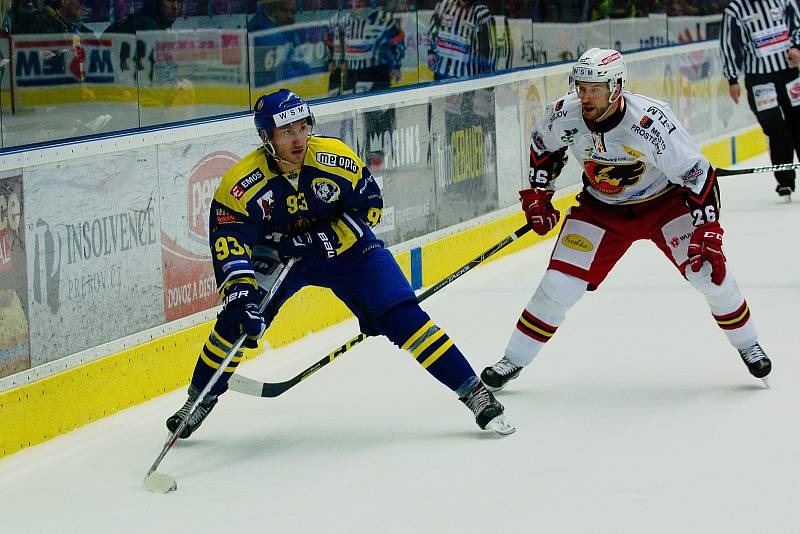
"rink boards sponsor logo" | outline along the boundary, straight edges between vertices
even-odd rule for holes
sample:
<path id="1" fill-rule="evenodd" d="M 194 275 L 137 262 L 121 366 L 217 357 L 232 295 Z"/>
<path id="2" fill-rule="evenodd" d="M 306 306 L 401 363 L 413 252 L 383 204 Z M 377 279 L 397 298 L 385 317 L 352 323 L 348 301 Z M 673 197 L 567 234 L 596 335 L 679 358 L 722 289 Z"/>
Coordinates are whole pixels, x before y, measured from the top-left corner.
<path id="1" fill-rule="evenodd" d="M 206 245 L 208 240 L 208 214 L 214 194 L 226 172 L 239 161 L 239 157 L 233 153 L 225 151 L 217 151 L 206 155 L 192 168 L 188 181 L 188 229 L 189 237 L 196 241 Z M 228 222 L 227 217 L 220 214 L 218 209 L 216 214 L 216 223 Z"/>
<path id="2" fill-rule="evenodd" d="M 586 238 L 578 234 L 567 234 L 562 239 L 562 244 L 568 248 L 581 252 L 591 252 L 594 248 L 593 244 Z"/>
<path id="3" fill-rule="evenodd" d="M 194 280 L 179 286 L 167 289 L 166 302 L 168 309 L 191 304 L 200 299 L 204 299 L 210 297 L 216 297 L 216 287 L 214 275 L 200 280 Z"/>
<path id="4" fill-rule="evenodd" d="M 74 84 L 84 82 L 100 84 L 115 84 L 115 68 L 112 59 L 113 39 L 81 39 L 76 35 L 74 39 L 50 38 L 20 36 L 14 38 L 14 82 L 17 87 L 35 87 Z"/>
<path id="5" fill-rule="evenodd" d="M 409 126 L 370 132 L 367 144 L 367 155 L 372 172 L 382 169 L 391 169 L 411 165 L 417 165 L 422 161 L 422 150 L 419 123 Z"/>
<path id="6" fill-rule="evenodd" d="M 349 157 L 325 152 L 317 152 L 315 160 L 322 165 L 341 168 L 354 174 L 358 173 L 359 167 L 355 160 Z"/>
<path id="7" fill-rule="evenodd" d="M 675 124 L 669 120 L 663 110 L 655 106 L 650 106 L 647 110 L 648 113 L 654 116 L 659 123 L 666 128 L 668 134 L 671 134 L 676 128 Z M 644 127 L 648 127 L 643 124 L 642 125 Z"/>
<path id="8" fill-rule="evenodd" d="M 312 182 L 312 189 L 316 197 L 323 202 L 328 203 L 333 203 L 339 199 L 341 191 L 338 185 L 333 180 L 326 178 L 315 178 Z"/>
<path id="9" fill-rule="evenodd" d="M 243 178 L 236 183 L 230 191 L 232 196 L 237 200 L 241 200 L 241 199 L 249 189 L 264 178 L 264 174 L 260 169 L 256 168 Z"/>
<path id="10" fill-rule="evenodd" d="M 20 196 L 13 190 L 6 194 L 0 188 L 0 272 L 8 272 L 14 267 L 13 260 L 13 251 L 15 242 L 19 239 L 20 225 L 22 218 L 22 202 Z"/>

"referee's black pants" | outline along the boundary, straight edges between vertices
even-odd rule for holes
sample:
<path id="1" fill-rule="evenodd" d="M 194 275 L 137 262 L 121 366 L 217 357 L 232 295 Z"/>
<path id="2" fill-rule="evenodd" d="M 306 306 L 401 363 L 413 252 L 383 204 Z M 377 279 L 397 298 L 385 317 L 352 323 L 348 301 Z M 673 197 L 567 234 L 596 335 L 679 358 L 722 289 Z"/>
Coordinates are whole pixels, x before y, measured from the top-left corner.
<path id="1" fill-rule="evenodd" d="M 769 142 L 769 149 L 772 165 L 793 163 L 793 150 L 800 160 L 800 105 L 792 106 L 791 101 L 787 93 L 786 84 L 798 78 L 798 69 L 794 68 L 767 74 L 746 74 L 745 80 L 748 102 Z M 756 109 L 752 87 L 773 82 L 777 94 L 778 106 L 760 111 Z M 778 183 L 778 187 L 789 186 L 793 192 L 795 188 L 795 171 L 776 171 L 775 176 Z"/>

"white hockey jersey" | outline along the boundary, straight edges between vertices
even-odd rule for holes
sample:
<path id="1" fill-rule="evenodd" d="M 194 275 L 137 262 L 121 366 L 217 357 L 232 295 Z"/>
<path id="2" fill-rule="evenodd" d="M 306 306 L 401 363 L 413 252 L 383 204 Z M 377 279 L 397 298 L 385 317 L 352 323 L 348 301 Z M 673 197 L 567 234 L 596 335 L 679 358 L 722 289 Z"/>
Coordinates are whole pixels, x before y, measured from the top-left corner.
<path id="1" fill-rule="evenodd" d="M 545 152 L 552 152 L 566 146 L 584 169 L 585 190 L 593 197 L 602 202 L 613 205 L 637 203 L 649 200 L 672 189 L 677 185 L 688 189 L 698 197 L 705 197 L 713 177 L 709 175 L 710 164 L 686 131 L 674 116 L 668 104 L 641 95 L 625 92 L 621 121 L 607 132 L 592 132 L 582 117 L 580 100 L 573 91 L 547 107 L 544 118 L 533 130 L 531 136 L 531 151 L 538 156 Z"/>

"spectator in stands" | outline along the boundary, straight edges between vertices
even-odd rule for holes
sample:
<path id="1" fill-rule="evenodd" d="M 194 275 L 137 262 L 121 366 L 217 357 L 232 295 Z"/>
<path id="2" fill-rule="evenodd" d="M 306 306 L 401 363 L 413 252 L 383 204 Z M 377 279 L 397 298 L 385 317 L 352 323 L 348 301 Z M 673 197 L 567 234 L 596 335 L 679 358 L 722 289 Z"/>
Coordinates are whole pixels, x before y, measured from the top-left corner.
<path id="1" fill-rule="evenodd" d="M 296 0 L 259 0 L 256 13 L 247 21 L 247 31 L 252 32 L 287 26 L 294 24 L 297 11 L 297 7 Z"/>
<path id="2" fill-rule="evenodd" d="M 91 29 L 84 25 L 81 21 L 85 13 L 86 9 L 81 0 L 45 0 L 44 8 L 39 18 L 39 33 L 92 33 Z"/>
<path id="3" fill-rule="evenodd" d="M 33 0 L 12 0 L 13 2 L 8 18 L 9 27 L 12 35 L 39 33 L 39 11 Z"/>
<path id="4" fill-rule="evenodd" d="M 143 7 L 131 14 L 111 24 L 105 31 L 105 33 L 122 33 L 133 34 L 138 31 L 155 30 L 165 30 L 171 28 L 181 11 L 183 0 L 145 0 Z"/>

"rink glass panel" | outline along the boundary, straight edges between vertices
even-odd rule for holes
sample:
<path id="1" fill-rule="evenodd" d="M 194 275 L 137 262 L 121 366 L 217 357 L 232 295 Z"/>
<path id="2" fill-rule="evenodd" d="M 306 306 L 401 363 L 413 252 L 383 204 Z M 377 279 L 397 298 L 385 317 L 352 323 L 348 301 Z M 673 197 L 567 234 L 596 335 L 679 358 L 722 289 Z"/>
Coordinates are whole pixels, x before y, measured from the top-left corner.
<path id="1" fill-rule="evenodd" d="M 29 14 L 18 15 L 0 36 L 0 137 L 4 148 L 111 133 L 249 111 L 258 96 L 281 87 L 290 88 L 304 98 L 313 100 L 428 82 L 434 78 L 428 63 L 443 42 L 456 46 L 461 54 L 470 55 L 471 39 L 450 35 L 431 36 L 431 23 L 438 1 L 380 0 L 235 0 L 228 2 L 145 0 L 128 1 L 84 0 L 84 10 L 74 22 L 74 31 L 55 31 L 52 24 Z M 591 46 L 615 47 L 627 51 L 718 37 L 723 2 L 683 2 L 665 11 L 661 2 L 545 2 L 540 0 L 485 2 L 493 27 L 482 74 L 573 60 Z M 372 73 L 347 66 L 376 65 Z"/>

